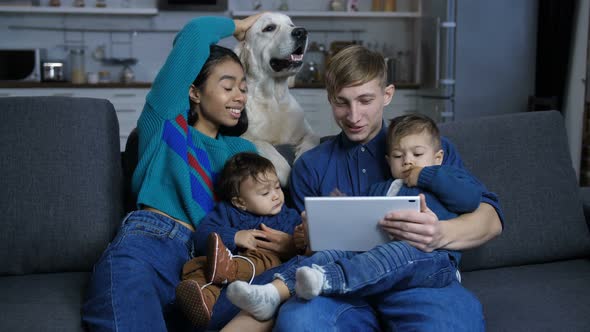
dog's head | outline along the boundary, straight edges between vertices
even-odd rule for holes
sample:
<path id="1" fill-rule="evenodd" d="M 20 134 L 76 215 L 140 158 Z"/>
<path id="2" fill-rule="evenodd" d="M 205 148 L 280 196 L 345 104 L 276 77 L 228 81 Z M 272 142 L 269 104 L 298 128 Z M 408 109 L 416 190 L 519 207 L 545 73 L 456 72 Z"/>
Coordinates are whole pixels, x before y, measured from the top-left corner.
<path id="1" fill-rule="evenodd" d="M 266 77 L 286 77 L 295 75 L 301 67 L 303 63 L 303 56 L 307 47 L 307 31 L 303 28 L 294 26 L 290 18 L 284 14 L 276 13 L 266 13 L 260 17 L 248 31 L 246 35 L 245 40 L 239 43 L 235 50 L 242 62 L 247 73 L 251 75 Z"/>

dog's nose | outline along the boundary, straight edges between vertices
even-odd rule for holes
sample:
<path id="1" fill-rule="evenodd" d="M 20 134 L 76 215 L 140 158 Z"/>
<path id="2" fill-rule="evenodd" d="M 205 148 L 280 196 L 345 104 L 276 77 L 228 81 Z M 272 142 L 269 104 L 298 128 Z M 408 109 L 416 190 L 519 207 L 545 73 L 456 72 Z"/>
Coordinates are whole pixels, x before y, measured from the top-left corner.
<path id="1" fill-rule="evenodd" d="M 298 27 L 294 29 L 293 28 L 291 35 L 297 39 L 302 39 L 306 37 L 307 37 L 307 30 L 304 28 Z"/>

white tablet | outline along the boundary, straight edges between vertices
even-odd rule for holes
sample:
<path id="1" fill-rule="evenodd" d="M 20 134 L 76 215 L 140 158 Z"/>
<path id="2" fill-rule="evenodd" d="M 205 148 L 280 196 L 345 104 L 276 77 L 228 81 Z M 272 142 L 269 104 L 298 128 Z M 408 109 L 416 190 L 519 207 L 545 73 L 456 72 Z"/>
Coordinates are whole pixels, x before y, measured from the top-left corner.
<path id="1" fill-rule="evenodd" d="M 386 233 L 381 230 L 378 221 L 384 217 L 387 212 L 398 210 L 411 210 L 420 211 L 420 196 L 410 196 L 388 197 L 378 196 L 374 197 L 360 196 L 340 196 L 338 197 L 305 197 L 305 206 L 308 222 L 308 228 L 310 247 L 312 251 L 334 249 L 352 251 L 367 251 L 380 244 L 390 241 Z"/>

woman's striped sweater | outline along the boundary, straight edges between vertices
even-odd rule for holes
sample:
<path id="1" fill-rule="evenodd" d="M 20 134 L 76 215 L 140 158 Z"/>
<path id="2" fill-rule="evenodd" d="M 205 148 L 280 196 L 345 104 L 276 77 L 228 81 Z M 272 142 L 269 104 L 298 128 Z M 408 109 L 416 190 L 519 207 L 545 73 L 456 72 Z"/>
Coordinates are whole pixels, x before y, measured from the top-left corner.
<path id="1" fill-rule="evenodd" d="M 132 180 L 132 189 L 138 195 L 137 206 L 149 206 L 159 210 L 175 218 L 197 226 L 205 215 L 214 208 L 215 200 L 213 188 L 217 175 L 228 158 L 239 152 L 256 150 L 252 143 L 242 138 L 218 135 L 216 139 L 206 136 L 187 124 L 187 118 L 190 105 L 188 97 L 189 89 L 209 55 L 209 47 L 225 37 L 231 36 L 236 26 L 231 19 L 222 17 L 201 17 L 192 20 L 179 32 L 174 41 L 174 46 L 165 63 L 156 77 L 137 125 L 139 137 L 139 161 Z"/>

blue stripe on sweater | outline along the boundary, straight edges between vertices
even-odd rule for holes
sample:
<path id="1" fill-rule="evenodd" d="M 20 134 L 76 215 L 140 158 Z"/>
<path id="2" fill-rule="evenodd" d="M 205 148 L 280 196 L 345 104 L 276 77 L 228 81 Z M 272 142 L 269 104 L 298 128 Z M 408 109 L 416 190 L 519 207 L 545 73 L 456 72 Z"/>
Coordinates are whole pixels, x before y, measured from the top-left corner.
<path id="1" fill-rule="evenodd" d="M 188 136 L 188 144 L 189 148 L 193 151 L 196 159 L 201 166 L 210 176 L 213 183 L 215 182 L 217 175 L 212 169 L 208 154 L 204 149 L 200 149 L 195 146 L 191 138 L 191 134 L 190 129 L 187 134 Z"/>
<path id="2" fill-rule="evenodd" d="M 186 150 L 188 138 L 185 138 L 183 134 L 171 121 L 167 120 L 164 124 L 164 128 L 162 138 L 171 149 L 173 151 L 184 160 L 188 167 L 188 154 Z M 198 178 L 191 173 L 190 173 L 191 192 L 193 199 L 207 212 L 213 208 L 214 204 L 214 200 L 212 194 L 208 188 L 205 188 Z M 196 149 L 191 141 L 188 142 L 189 146 L 196 150 L 200 150 L 201 149 Z M 205 170 L 210 172 L 210 167 Z M 210 165 L 210 164 L 207 158 L 207 164 Z M 196 159 L 200 162 L 199 158 Z"/>
<path id="3" fill-rule="evenodd" d="M 192 198 L 199 204 L 206 214 L 213 209 L 215 203 L 212 197 L 210 196 L 208 188 L 205 188 L 199 180 L 191 172 L 190 176 L 191 188 Z"/>
<path id="4" fill-rule="evenodd" d="M 168 119 L 164 124 L 164 128 L 162 138 L 174 152 L 175 152 L 188 164 L 188 157 L 186 149 L 186 142 L 184 137 Z"/>

